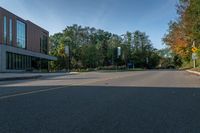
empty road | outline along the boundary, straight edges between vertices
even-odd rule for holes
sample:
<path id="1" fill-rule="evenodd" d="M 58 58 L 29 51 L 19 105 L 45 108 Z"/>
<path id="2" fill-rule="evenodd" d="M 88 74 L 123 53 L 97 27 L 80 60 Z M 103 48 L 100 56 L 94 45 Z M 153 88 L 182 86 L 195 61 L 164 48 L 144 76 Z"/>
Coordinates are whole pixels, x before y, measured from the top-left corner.
<path id="1" fill-rule="evenodd" d="M 35 80 L 0 82 L 0 133 L 86 133 L 200 133 L 200 77 L 184 71 L 136 71 L 134 72 L 93 72 L 57 77 L 42 78 Z"/>

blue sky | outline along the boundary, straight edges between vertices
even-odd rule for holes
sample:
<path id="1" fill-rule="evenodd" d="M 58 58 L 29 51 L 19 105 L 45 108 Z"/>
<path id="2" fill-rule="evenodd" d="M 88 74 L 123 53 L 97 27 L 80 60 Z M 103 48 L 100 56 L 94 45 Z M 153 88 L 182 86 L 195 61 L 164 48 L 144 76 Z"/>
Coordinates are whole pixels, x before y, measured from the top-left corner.
<path id="1" fill-rule="evenodd" d="M 163 36 L 166 32 L 168 28 L 169 21 L 177 18 L 175 5 L 176 5 L 178 0 L 0 0 L 0 5 L 4 8 L 25 19 L 29 20 L 46 29 L 49 31 L 51 35 L 55 33 L 60 32 L 67 26 L 74 24 L 78 24 L 84 26 L 88 26 L 98 28 L 120 35 L 128 31 L 132 31 L 139 30 L 147 33 L 155 47 L 159 49 L 164 47 L 161 40 Z"/>

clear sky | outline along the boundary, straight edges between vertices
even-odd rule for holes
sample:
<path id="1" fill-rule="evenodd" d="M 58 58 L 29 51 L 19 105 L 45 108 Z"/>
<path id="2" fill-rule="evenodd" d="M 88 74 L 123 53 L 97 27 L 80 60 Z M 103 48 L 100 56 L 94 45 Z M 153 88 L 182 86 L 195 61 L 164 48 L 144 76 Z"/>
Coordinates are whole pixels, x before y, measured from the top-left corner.
<path id="1" fill-rule="evenodd" d="M 4 8 L 25 19 L 29 20 L 46 29 L 50 32 L 50 36 L 55 33 L 60 32 L 67 26 L 74 24 L 78 24 L 84 26 L 88 26 L 98 28 L 120 35 L 128 31 L 132 32 L 138 30 L 145 32 L 148 34 L 155 47 L 159 49 L 164 47 L 161 40 L 168 28 L 169 21 L 174 19 L 177 17 L 175 4 L 176 5 L 178 0 L 0 0 L 0 6 Z"/>

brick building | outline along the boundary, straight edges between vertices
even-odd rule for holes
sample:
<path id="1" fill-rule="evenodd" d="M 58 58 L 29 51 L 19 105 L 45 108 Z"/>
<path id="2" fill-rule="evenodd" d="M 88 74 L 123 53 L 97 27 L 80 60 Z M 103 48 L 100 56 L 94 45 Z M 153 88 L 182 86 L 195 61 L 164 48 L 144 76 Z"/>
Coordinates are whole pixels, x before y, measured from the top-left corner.
<path id="1" fill-rule="evenodd" d="M 31 71 L 35 71 L 48 70 L 48 62 L 51 61 L 56 60 L 56 57 L 55 57 L 48 55 L 49 47 L 48 38 L 49 40 L 49 32 L 44 29 L 27 20 L 25 20 L 17 16 L 12 13 L 1 7 L 0 8 L 0 72 L 16 72 Z"/>

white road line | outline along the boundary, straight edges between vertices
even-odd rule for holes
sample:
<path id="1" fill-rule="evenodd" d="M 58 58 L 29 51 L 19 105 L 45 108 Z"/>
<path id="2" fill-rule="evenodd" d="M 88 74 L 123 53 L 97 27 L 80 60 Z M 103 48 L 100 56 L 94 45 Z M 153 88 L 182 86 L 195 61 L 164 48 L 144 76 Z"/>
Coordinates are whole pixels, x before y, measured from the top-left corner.
<path id="1" fill-rule="evenodd" d="M 38 90 L 27 92 L 15 94 L 13 94 L 5 96 L 1 96 L 0 99 L 1 100 L 10 98 L 20 96 L 28 95 L 29 94 L 33 94 L 37 93 L 50 91 L 60 89 L 67 87 L 68 86 L 61 86 L 63 87 L 59 87 L 47 89 Z"/>

